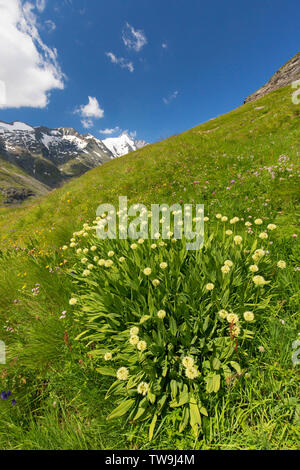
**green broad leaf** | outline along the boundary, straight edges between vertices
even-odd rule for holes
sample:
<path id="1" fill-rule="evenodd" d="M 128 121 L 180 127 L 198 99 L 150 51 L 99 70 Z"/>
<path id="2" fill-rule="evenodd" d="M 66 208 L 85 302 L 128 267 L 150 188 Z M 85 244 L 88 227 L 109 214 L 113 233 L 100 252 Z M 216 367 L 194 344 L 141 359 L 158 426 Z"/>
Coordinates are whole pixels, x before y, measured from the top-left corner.
<path id="1" fill-rule="evenodd" d="M 213 392 L 217 393 L 220 387 L 220 375 L 218 374 L 213 374 L 215 375 L 211 375 L 205 378 L 206 382 L 206 390 L 208 393 L 212 393 Z"/>
<path id="2" fill-rule="evenodd" d="M 210 316 L 209 315 L 207 316 L 206 317 L 204 321 L 203 328 L 204 333 L 206 331 L 209 325 L 210 320 Z"/>
<path id="3" fill-rule="evenodd" d="M 105 399 L 107 399 L 113 394 L 118 391 L 122 389 L 124 385 L 118 380 L 116 380 L 110 387 L 107 391 L 105 397 Z"/>
<path id="4" fill-rule="evenodd" d="M 208 413 L 205 407 L 201 405 L 200 404 L 199 409 L 200 413 L 205 416 L 208 417 Z"/>
<path id="5" fill-rule="evenodd" d="M 219 370 L 221 366 L 221 362 L 218 358 L 214 358 L 212 361 L 212 365 L 213 369 L 218 370 Z"/>
<path id="6" fill-rule="evenodd" d="M 86 330 L 84 331 L 77 336 L 75 337 L 75 341 L 77 341 L 83 336 L 87 333 L 89 333 L 89 330 Z"/>
<path id="7" fill-rule="evenodd" d="M 111 376 L 115 377 L 116 375 L 116 371 L 114 369 L 107 367 L 99 367 L 101 368 L 97 368 L 96 371 L 103 375 Z"/>
<path id="8" fill-rule="evenodd" d="M 150 313 L 151 314 L 155 314 L 156 312 L 155 313 L 155 308 L 153 300 L 151 293 L 151 291 L 149 291 L 148 296 L 148 309 Z"/>
<path id="9" fill-rule="evenodd" d="M 181 422 L 179 426 L 179 431 L 181 434 L 186 427 L 188 423 L 190 414 L 188 406 L 186 406 L 183 411 L 182 418 Z"/>
<path id="10" fill-rule="evenodd" d="M 113 410 L 111 414 L 107 417 L 107 421 L 108 420 L 120 417 L 127 413 L 135 402 L 135 399 L 130 399 L 121 403 L 118 407 Z"/>
<path id="11" fill-rule="evenodd" d="M 225 305 L 228 303 L 230 293 L 230 289 L 228 288 L 227 288 L 224 293 L 223 296 L 222 300 L 222 304 Z"/>
<path id="12" fill-rule="evenodd" d="M 155 427 L 157 420 L 157 416 L 158 418 L 157 414 L 155 414 L 150 425 L 149 430 L 149 441 L 151 441 L 153 437 Z"/>
<path id="13" fill-rule="evenodd" d="M 230 365 L 234 368 L 239 375 L 242 373 L 242 370 L 239 364 L 238 363 L 234 361 L 230 361 Z"/>
<path id="14" fill-rule="evenodd" d="M 147 396 L 151 404 L 154 404 L 156 400 L 156 396 L 150 389 L 147 394 Z"/>
<path id="15" fill-rule="evenodd" d="M 175 336 L 176 336 L 177 332 L 177 325 L 175 320 L 172 316 L 169 321 L 170 330 L 172 335 Z"/>
<path id="16" fill-rule="evenodd" d="M 185 404 L 189 402 L 189 394 L 187 390 L 185 390 L 181 392 L 180 393 L 177 400 L 175 399 L 170 402 L 169 401 L 169 406 L 172 408 L 183 406 Z"/>
<path id="17" fill-rule="evenodd" d="M 190 424 L 193 430 L 196 437 L 197 437 L 201 428 L 202 421 L 198 405 L 194 396 L 192 395 L 189 402 L 190 410 Z"/>
<path id="18" fill-rule="evenodd" d="M 135 421 L 136 421 L 143 415 L 146 410 L 148 406 L 148 401 L 146 397 L 143 399 L 142 399 L 140 403 L 136 414 L 133 419 Z"/>
<path id="19" fill-rule="evenodd" d="M 141 382 L 142 379 L 144 375 L 144 372 L 142 371 L 137 374 L 130 377 L 127 383 L 126 387 L 128 390 L 137 386 L 139 382 Z"/>
<path id="20" fill-rule="evenodd" d="M 251 253 L 254 252 L 257 246 L 257 238 L 253 243 L 251 249 Z"/>
<path id="21" fill-rule="evenodd" d="M 176 380 L 171 380 L 170 384 L 171 392 L 171 396 L 173 400 L 175 400 L 177 393 L 177 384 Z"/>
<path id="22" fill-rule="evenodd" d="M 231 369 L 226 365 L 222 365 L 222 370 L 223 368 L 225 378 L 230 377 L 231 377 L 232 373 Z"/>
<path id="23" fill-rule="evenodd" d="M 157 412 L 160 413 L 166 401 L 167 397 L 167 395 L 164 395 L 158 400 L 157 405 Z"/>

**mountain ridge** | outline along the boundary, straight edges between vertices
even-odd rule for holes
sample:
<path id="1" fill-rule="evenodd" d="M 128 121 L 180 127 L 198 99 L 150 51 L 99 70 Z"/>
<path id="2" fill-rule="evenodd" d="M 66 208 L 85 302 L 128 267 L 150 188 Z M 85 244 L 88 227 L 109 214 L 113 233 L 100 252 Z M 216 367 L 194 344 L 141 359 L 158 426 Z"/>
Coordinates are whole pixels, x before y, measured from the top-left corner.
<path id="1" fill-rule="evenodd" d="M 267 83 L 260 88 L 245 99 L 244 104 L 255 101 L 269 93 L 278 89 L 286 86 L 290 84 L 294 81 L 300 79 L 300 52 L 299 52 L 294 56 L 274 73 Z"/>
<path id="2" fill-rule="evenodd" d="M 110 148 L 101 140 L 89 133 L 81 134 L 75 129 L 71 127 L 60 127 L 52 129 L 45 126 L 33 126 L 21 121 L 14 121 L 10 123 L 0 120 L 0 164 L 3 160 L 26 173 L 30 179 L 34 179 L 43 185 L 43 190 L 56 188 L 74 177 L 80 176 L 87 171 L 111 160 L 135 150 L 146 144 L 146 142 L 133 140 L 128 134 L 123 134 L 119 137 L 109 139 Z M 35 195 L 39 196 L 39 192 L 31 191 L 29 180 L 23 185 L 19 177 L 19 185 L 8 187 L 0 179 L 0 192 L 6 196 L 7 191 L 16 195 L 16 201 L 22 200 Z M 126 139 L 126 146 L 122 143 Z M 6 202 L 11 202 L 11 197 Z"/>

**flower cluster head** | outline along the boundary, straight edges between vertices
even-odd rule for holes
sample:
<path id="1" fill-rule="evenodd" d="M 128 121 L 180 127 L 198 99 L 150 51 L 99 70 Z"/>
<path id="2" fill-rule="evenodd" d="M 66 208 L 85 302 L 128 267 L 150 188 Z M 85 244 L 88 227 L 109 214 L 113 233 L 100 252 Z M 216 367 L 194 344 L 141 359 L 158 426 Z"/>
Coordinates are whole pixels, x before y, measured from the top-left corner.
<path id="1" fill-rule="evenodd" d="M 262 219 L 259 218 L 257 219 L 253 222 L 257 225 L 262 225 L 263 222 Z"/>
<path id="2" fill-rule="evenodd" d="M 241 244 L 243 240 L 241 236 L 237 235 L 234 237 L 234 243 L 238 245 L 239 245 Z"/>
<path id="3" fill-rule="evenodd" d="M 227 318 L 228 312 L 226 310 L 222 309 L 218 312 L 219 317 L 222 319 L 223 319 Z"/>
<path id="4" fill-rule="evenodd" d="M 200 375 L 195 365 L 194 360 L 193 358 L 189 356 L 186 356 L 182 358 L 182 363 L 185 368 L 185 374 L 188 379 L 193 380 L 196 378 Z"/>
<path id="5" fill-rule="evenodd" d="M 235 217 L 230 220 L 230 224 L 234 224 L 238 222 L 239 222 L 240 218 L 239 220 L 239 217 Z"/>
<path id="6" fill-rule="evenodd" d="M 139 331 L 139 328 L 135 326 L 130 329 L 130 334 L 131 336 L 136 335 L 138 335 Z"/>
<path id="7" fill-rule="evenodd" d="M 105 361 L 109 361 L 112 360 L 112 353 L 110 352 L 106 352 L 104 355 L 104 359 Z"/>
<path id="8" fill-rule="evenodd" d="M 274 224 L 268 224 L 267 229 L 272 231 L 276 229 L 278 227 Z"/>
<path id="9" fill-rule="evenodd" d="M 255 250 L 255 251 L 252 257 L 252 258 L 256 264 L 259 260 L 260 261 L 261 258 L 265 256 L 265 251 L 262 249 L 259 249 Z"/>
<path id="10" fill-rule="evenodd" d="M 109 267 L 113 266 L 114 262 L 110 259 L 108 260 L 106 260 L 104 266 L 107 268 L 111 268 Z"/>
<path id="11" fill-rule="evenodd" d="M 182 363 L 185 368 L 190 368 L 194 366 L 194 360 L 193 358 L 189 356 L 185 356 L 184 358 L 183 356 Z"/>
<path id="12" fill-rule="evenodd" d="M 210 283 L 206 284 L 205 288 L 209 291 L 213 290 L 214 288 L 214 284 L 213 283 Z"/>
<path id="13" fill-rule="evenodd" d="M 165 318 L 166 314 L 165 310 L 159 310 L 157 313 L 158 318 L 163 319 Z"/>
<path id="14" fill-rule="evenodd" d="M 152 271 L 150 267 L 148 267 L 143 270 L 145 271 L 143 271 L 146 276 L 147 276 L 151 275 Z"/>
<path id="15" fill-rule="evenodd" d="M 147 348 L 147 343 L 144 341 L 142 340 L 138 342 L 137 345 L 137 349 L 142 352 L 146 350 Z"/>
<path id="16" fill-rule="evenodd" d="M 259 238 L 262 239 L 267 239 L 268 238 L 268 234 L 265 232 L 263 232 L 259 234 Z"/>
<path id="17" fill-rule="evenodd" d="M 163 263 L 160 263 L 160 268 L 162 269 L 166 269 L 168 266 L 169 265 L 165 262 L 161 262 Z"/>
<path id="18" fill-rule="evenodd" d="M 254 264 L 253 266 L 252 264 L 249 268 L 250 271 L 253 272 L 257 272 L 259 270 L 258 266 Z"/>
<path id="19" fill-rule="evenodd" d="M 77 303 L 77 299 L 76 298 L 72 298 L 69 300 L 69 304 L 71 305 L 75 305 Z"/>
<path id="20" fill-rule="evenodd" d="M 253 277 L 253 281 L 255 285 L 260 286 L 262 286 L 266 284 L 267 282 L 264 278 L 263 276 L 257 275 Z"/>
<path id="21" fill-rule="evenodd" d="M 144 396 L 146 395 L 149 389 L 149 384 L 145 382 L 141 382 L 138 386 L 137 388 L 137 392 L 140 394 Z"/>
<path id="22" fill-rule="evenodd" d="M 139 337 L 136 335 L 131 335 L 129 341 L 131 345 L 135 346 L 137 345 L 139 341 Z"/>
<path id="23" fill-rule="evenodd" d="M 152 282 L 152 283 L 154 287 L 158 287 L 158 286 L 160 283 L 161 282 L 157 279 L 154 279 Z"/>
<path id="24" fill-rule="evenodd" d="M 185 371 L 186 377 L 190 379 L 191 380 L 193 380 L 199 376 L 199 372 L 198 371 L 195 367 L 190 367 L 192 368 L 186 368 Z"/>
<path id="25" fill-rule="evenodd" d="M 254 320 L 254 316 L 253 312 L 249 311 L 245 311 L 243 315 L 245 320 L 246 321 L 250 322 Z"/>
<path id="26" fill-rule="evenodd" d="M 277 262 L 277 266 L 281 269 L 285 269 L 286 267 L 286 262 L 282 260 L 281 260 Z"/>
<path id="27" fill-rule="evenodd" d="M 239 319 L 238 315 L 233 313 L 228 313 L 226 317 L 227 321 L 232 324 L 237 323 L 238 323 Z"/>
<path id="28" fill-rule="evenodd" d="M 223 274 L 228 274 L 230 271 L 230 267 L 227 265 L 225 265 L 221 267 L 221 270 Z"/>
<path id="29" fill-rule="evenodd" d="M 241 330 L 239 325 L 238 324 L 234 324 L 231 329 L 230 332 L 232 336 L 236 337 L 240 335 Z"/>
<path id="30" fill-rule="evenodd" d="M 118 380 L 127 380 L 129 375 L 129 371 L 126 367 L 122 367 L 117 370 L 116 376 Z"/>

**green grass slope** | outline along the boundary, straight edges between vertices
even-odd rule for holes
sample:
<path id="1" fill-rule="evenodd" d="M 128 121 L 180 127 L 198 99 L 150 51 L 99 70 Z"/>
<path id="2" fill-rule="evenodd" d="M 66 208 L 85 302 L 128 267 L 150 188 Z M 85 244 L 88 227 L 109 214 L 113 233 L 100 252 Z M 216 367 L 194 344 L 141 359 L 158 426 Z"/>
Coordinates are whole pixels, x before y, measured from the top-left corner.
<path id="1" fill-rule="evenodd" d="M 4 210 L 0 211 L 0 232 L 5 237 L 8 226 L 16 231 L 16 236 L 24 237 L 31 230 L 47 230 L 46 239 L 55 243 L 62 243 L 83 220 L 94 216 L 97 205 L 104 202 L 115 203 L 120 195 L 126 195 L 129 201 L 142 202 L 146 204 L 160 202 L 202 202 L 206 204 L 215 199 L 226 201 L 238 196 L 241 201 L 246 195 L 248 188 L 243 182 L 227 190 L 232 179 L 238 180 L 238 174 L 248 172 L 249 183 L 260 185 L 261 178 L 254 175 L 255 171 L 262 167 L 276 164 L 280 155 L 284 154 L 288 156 L 291 163 L 297 164 L 299 160 L 300 108 L 292 104 L 290 86 L 272 93 L 257 102 L 244 105 L 231 112 L 157 144 L 147 146 L 131 154 L 107 163 L 54 191 L 49 195 L 34 203 L 33 207 L 21 209 L 16 212 Z M 267 191 L 272 197 L 282 201 L 282 207 L 296 198 L 299 190 L 299 179 L 295 176 L 278 183 L 277 179 L 269 181 Z M 54 226 L 57 228 L 49 234 L 48 229 Z"/>
<path id="2" fill-rule="evenodd" d="M 0 411 L 0 449 L 299 449 L 300 428 L 299 367 L 292 362 L 293 344 L 300 332 L 299 311 L 299 170 L 300 108 L 291 103 L 291 88 L 287 87 L 183 133 L 103 165 L 24 207 L 0 209 L 0 338 L 7 346 L 7 362 L 0 368 Z M 155 418 L 153 440 L 149 442 L 148 428 L 153 417 L 151 413 L 158 400 L 146 409 L 150 414 L 138 428 L 125 416 L 112 421 L 105 418 L 127 397 L 126 388 L 117 383 L 111 390 L 122 394 L 104 399 L 113 379 L 110 374 L 127 361 L 133 369 L 139 370 L 136 354 L 127 341 L 128 328 L 137 324 L 148 345 L 147 356 L 137 356 L 148 372 L 163 352 L 157 327 L 162 335 L 181 354 L 207 355 L 196 382 L 188 381 L 183 371 L 180 378 L 189 388 L 189 410 L 164 408 L 164 413 Z M 152 249 L 147 241 L 132 251 L 127 241 L 100 242 L 82 227 L 93 223 L 97 206 L 101 203 L 117 203 L 120 195 L 128 197 L 129 203 L 204 203 L 207 218 L 205 247 L 200 253 L 184 252 L 180 242 Z M 217 316 L 220 309 L 238 312 L 241 318 L 241 332 L 238 343 L 230 343 L 227 321 Z M 235 370 L 229 368 L 219 384 L 216 376 L 220 367 L 218 356 L 211 362 L 212 340 L 216 340 L 214 352 L 224 359 L 218 345 L 229 347 Z M 263 260 L 257 259 L 258 273 L 269 282 L 262 287 L 255 287 L 249 266 L 254 262 L 254 249 L 264 246 Z M 254 311 L 255 321 L 248 324 L 254 335 L 248 335 L 243 318 L 243 310 Z M 103 359 L 103 349 L 114 349 L 115 358 L 110 369 Z M 174 397 L 183 383 L 170 385 L 166 380 L 164 391 Z M 156 311 L 162 308 L 166 311 L 165 328 L 158 323 Z M 223 262 L 230 259 L 234 262 L 229 274 L 220 270 Z M 177 430 L 180 423 L 191 416 L 191 429 Z M 194 402 L 201 395 L 204 407 L 200 417 Z M 151 265 L 152 275 L 146 279 L 142 270 Z M 101 258 L 113 260 L 114 264 L 101 267 Z M 81 341 L 75 338 L 88 331 L 91 345 L 81 335 Z M 152 317 L 139 324 L 140 316 L 147 313 Z M 242 236 L 242 246 L 229 237 Z M 212 293 L 206 289 L 207 282 L 216 285 Z M 278 260 L 285 260 L 286 268 L 277 267 Z M 269 223 L 278 225 L 275 231 L 267 228 Z M 239 217 L 237 224 L 230 224 L 231 217 Z M 178 364 L 176 352 L 169 360 Z M 263 220 L 261 225 L 254 225 L 255 218 Z M 78 303 L 73 306 L 68 302 L 75 297 Z M 129 388 L 136 400 L 142 398 Z M 218 213 L 228 218 L 221 223 Z M 160 283 L 154 288 L 154 275 Z M 165 270 L 157 268 L 163 260 Z M 199 332 L 192 339 L 190 331 Z"/>

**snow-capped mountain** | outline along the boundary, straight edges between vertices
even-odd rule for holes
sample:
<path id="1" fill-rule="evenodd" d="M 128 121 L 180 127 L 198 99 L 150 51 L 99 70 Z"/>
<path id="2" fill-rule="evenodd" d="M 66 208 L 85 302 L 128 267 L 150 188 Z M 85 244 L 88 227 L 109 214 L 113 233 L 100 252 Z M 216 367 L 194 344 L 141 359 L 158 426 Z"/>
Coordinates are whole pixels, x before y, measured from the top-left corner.
<path id="1" fill-rule="evenodd" d="M 134 141 L 125 133 L 116 138 L 101 140 L 90 134 L 81 134 L 74 129 L 61 127 L 53 129 L 41 126 L 33 127 L 25 123 L 16 121 L 12 123 L 0 122 L 0 171 L 3 166 L 1 162 L 5 161 L 11 165 L 20 169 L 28 176 L 35 179 L 48 189 L 56 187 L 72 177 L 79 176 L 87 171 L 115 158 L 142 147 L 146 143 L 142 141 Z M 0 180 L 0 192 L 3 185 Z"/>
<path id="2" fill-rule="evenodd" d="M 106 146 L 115 157 L 119 157 L 143 147 L 148 144 L 142 140 L 135 140 L 131 137 L 124 131 L 119 137 L 113 138 L 107 138 L 103 140 L 104 145 Z"/>

